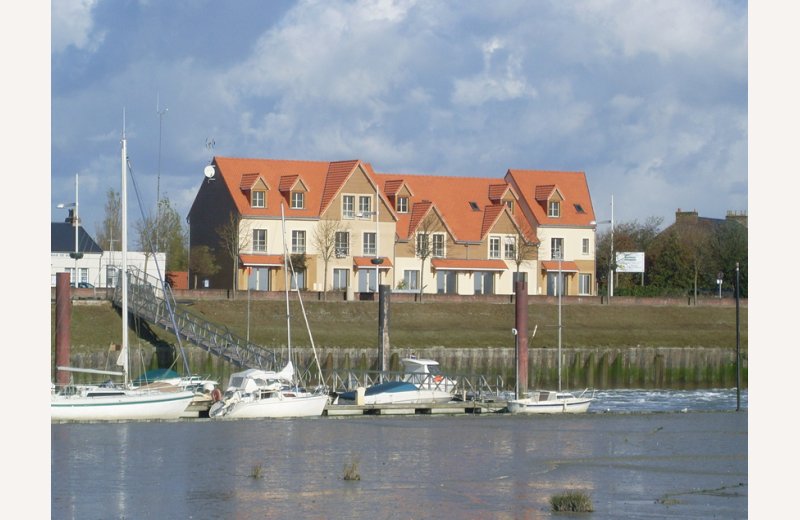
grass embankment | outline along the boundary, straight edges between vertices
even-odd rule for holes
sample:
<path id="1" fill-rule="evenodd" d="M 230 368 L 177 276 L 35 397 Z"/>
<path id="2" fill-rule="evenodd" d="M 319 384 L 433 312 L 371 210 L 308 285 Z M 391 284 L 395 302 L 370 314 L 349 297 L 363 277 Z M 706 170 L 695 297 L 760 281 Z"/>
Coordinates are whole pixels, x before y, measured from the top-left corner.
<path id="1" fill-rule="evenodd" d="M 612 347 L 687 347 L 736 348 L 736 312 L 734 307 L 598 305 L 564 303 L 562 307 L 562 348 Z M 515 320 L 514 304 L 478 303 L 432 303 L 392 302 L 390 310 L 389 335 L 393 347 L 412 349 L 435 346 L 467 348 L 496 347 L 514 347 L 511 331 Z M 315 344 L 319 347 L 375 347 L 378 339 L 378 308 L 376 302 L 308 302 L 303 300 Z M 76 353 L 106 350 L 111 343 L 120 343 L 120 315 L 106 302 L 99 304 L 73 304 L 71 315 L 71 350 Z M 272 348 L 286 344 L 286 303 L 281 301 L 254 301 L 249 304 L 250 340 Z M 209 321 L 226 326 L 235 334 L 243 338 L 247 336 L 248 320 L 248 301 L 244 299 L 235 301 L 197 301 L 180 307 Z M 529 342 L 529 348 L 554 347 L 558 344 L 558 309 L 556 305 L 533 303 L 528 306 L 529 338 L 538 324 L 535 336 Z M 295 301 L 291 304 L 293 346 L 305 347 L 310 345 L 299 304 Z M 740 346 L 747 351 L 747 308 L 740 308 Z M 174 344 L 174 336 L 156 329 L 161 339 Z M 51 325 L 54 349 L 55 343 L 55 305 L 53 303 Z"/>

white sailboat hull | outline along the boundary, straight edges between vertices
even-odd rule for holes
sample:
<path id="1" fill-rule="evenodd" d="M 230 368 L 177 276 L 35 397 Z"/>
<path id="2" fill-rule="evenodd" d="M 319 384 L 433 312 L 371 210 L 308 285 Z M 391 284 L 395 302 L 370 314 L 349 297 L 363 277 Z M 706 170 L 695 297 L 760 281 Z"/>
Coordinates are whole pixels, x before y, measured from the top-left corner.
<path id="1" fill-rule="evenodd" d="M 530 397 L 508 401 L 507 406 L 509 412 L 513 414 L 549 414 L 572 413 L 586 413 L 594 397 L 575 396 L 569 393 L 561 393 L 542 391 L 533 393 Z"/>
<path id="2" fill-rule="evenodd" d="M 286 418 L 315 417 L 322 416 L 326 405 L 329 400 L 327 395 L 322 394 L 295 396 L 288 396 L 277 393 L 269 397 L 250 400 L 245 399 L 226 403 L 222 401 L 216 403 L 209 412 L 210 418 Z"/>
<path id="3" fill-rule="evenodd" d="M 102 421 L 135 420 L 170 420 L 180 418 L 194 397 L 194 393 L 190 391 L 162 393 L 154 392 L 127 391 L 120 394 L 96 396 L 51 394 L 51 420 Z"/>

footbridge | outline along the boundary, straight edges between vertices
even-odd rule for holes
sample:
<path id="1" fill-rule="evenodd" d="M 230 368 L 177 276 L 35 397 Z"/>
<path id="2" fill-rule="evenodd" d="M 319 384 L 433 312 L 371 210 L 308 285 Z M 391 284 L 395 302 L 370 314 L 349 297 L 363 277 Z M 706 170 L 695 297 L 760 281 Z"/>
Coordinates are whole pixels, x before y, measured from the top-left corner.
<path id="1" fill-rule="evenodd" d="M 127 279 L 128 310 L 130 315 L 134 316 L 173 334 L 180 340 L 184 340 L 241 368 L 257 368 L 267 370 L 280 370 L 286 362 L 279 353 L 260 345 L 248 341 L 232 333 L 226 326 L 213 323 L 186 310 L 178 308 L 172 292 L 168 284 L 161 284 L 157 278 L 149 275 L 137 268 L 129 268 Z M 111 296 L 112 304 L 122 309 L 121 270 L 117 274 L 118 283 Z"/>

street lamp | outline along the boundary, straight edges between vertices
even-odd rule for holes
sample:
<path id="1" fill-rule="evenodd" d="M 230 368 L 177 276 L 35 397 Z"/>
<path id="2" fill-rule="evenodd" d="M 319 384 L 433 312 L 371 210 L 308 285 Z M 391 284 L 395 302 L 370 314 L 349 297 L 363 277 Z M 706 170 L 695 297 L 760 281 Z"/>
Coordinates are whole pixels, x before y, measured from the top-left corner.
<path id="1" fill-rule="evenodd" d="M 79 206 L 78 197 L 79 178 L 77 173 L 75 179 L 75 203 L 59 203 L 56 207 L 60 209 L 67 208 L 74 208 L 72 222 L 75 228 L 75 248 L 74 252 L 70 253 L 70 257 L 75 260 L 74 284 L 77 288 L 78 281 L 77 260 L 83 257 L 83 253 L 79 252 L 79 241 L 78 237 L 79 233 L 79 217 L 78 210 Z"/>

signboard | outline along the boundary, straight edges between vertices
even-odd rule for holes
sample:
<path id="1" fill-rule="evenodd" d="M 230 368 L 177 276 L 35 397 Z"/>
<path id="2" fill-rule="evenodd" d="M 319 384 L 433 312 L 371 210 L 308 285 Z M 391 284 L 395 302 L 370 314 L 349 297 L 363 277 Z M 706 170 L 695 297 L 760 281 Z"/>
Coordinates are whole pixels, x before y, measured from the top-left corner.
<path id="1" fill-rule="evenodd" d="M 618 252 L 616 255 L 616 272 L 623 273 L 644 273 L 645 267 L 645 256 L 644 252 Z"/>

